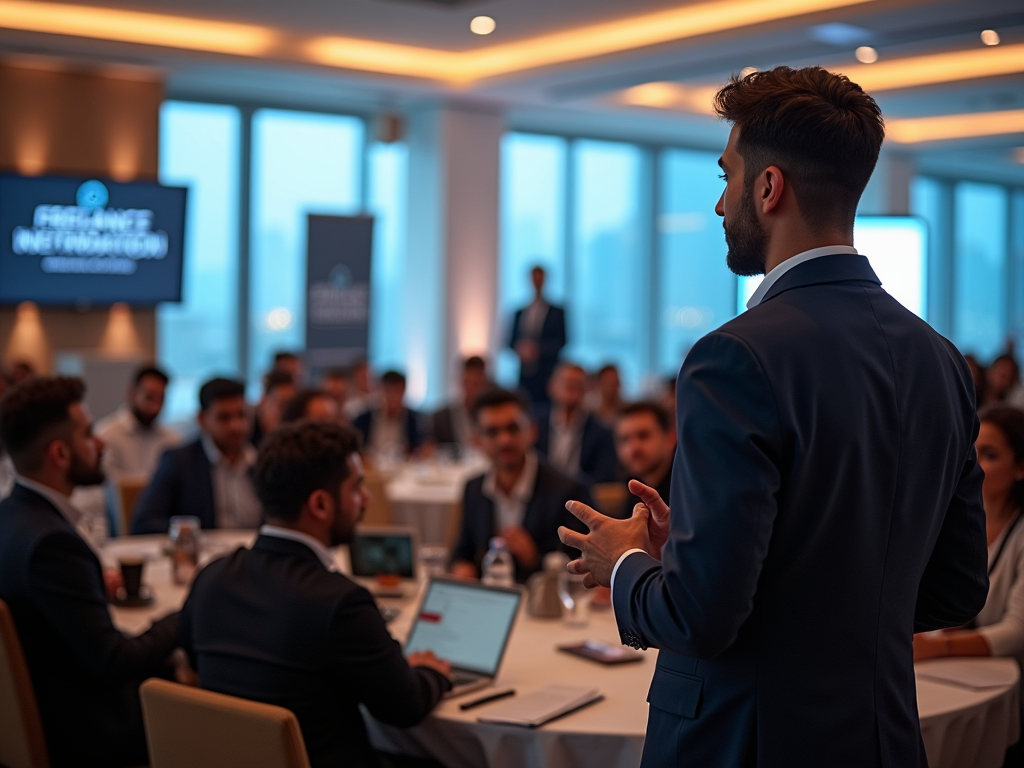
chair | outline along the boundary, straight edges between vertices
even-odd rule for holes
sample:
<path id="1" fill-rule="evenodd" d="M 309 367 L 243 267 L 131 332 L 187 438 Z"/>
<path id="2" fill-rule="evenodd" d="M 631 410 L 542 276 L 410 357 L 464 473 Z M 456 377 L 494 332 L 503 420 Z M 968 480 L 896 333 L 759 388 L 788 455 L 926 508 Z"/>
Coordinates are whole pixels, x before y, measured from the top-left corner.
<path id="1" fill-rule="evenodd" d="M 120 505 L 120 535 L 125 536 L 129 535 L 131 528 L 132 513 L 139 498 L 148 483 L 145 478 L 133 478 L 131 479 L 124 479 L 117 483 L 118 501 Z"/>
<path id="2" fill-rule="evenodd" d="M 9 768 L 48 768 L 49 761 L 35 695 L 13 619 L 5 602 L 0 599 L 0 764 Z"/>
<path id="3" fill-rule="evenodd" d="M 623 505 L 629 494 L 627 485 L 623 483 L 612 482 L 595 484 L 590 488 L 597 510 L 603 514 L 611 516 L 619 516 Z"/>
<path id="4" fill-rule="evenodd" d="M 385 527 L 395 525 L 395 518 L 391 503 L 386 494 L 386 480 L 375 467 L 366 467 L 364 484 L 370 495 L 370 500 L 363 518 L 363 523 L 370 526 Z"/>
<path id="5" fill-rule="evenodd" d="M 287 709 L 190 687 L 155 678 L 144 681 L 140 690 L 151 768 L 310 768 L 304 742 L 295 714 Z"/>

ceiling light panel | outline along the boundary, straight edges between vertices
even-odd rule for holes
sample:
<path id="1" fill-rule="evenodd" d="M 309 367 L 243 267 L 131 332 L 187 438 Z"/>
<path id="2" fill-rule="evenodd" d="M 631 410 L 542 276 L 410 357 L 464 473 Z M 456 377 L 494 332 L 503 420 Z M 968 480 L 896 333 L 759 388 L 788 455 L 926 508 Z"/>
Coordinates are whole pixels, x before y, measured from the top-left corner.
<path id="1" fill-rule="evenodd" d="M 987 47 L 882 61 L 868 65 L 853 65 L 846 67 L 831 67 L 835 71 L 840 71 L 869 92 L 883 91 L 1014 74 L 1024 72 L 1024 44 Z"/>
<path id="2" fill-rule="evenodd" d="M 899 143 L 906 144 L 1024 133 L 1024 110 L 1007 110 L 1005 111 L 934 116 L 919 118 L 887 120 L 886 125 L 886 135 L 889 140 Z"/>

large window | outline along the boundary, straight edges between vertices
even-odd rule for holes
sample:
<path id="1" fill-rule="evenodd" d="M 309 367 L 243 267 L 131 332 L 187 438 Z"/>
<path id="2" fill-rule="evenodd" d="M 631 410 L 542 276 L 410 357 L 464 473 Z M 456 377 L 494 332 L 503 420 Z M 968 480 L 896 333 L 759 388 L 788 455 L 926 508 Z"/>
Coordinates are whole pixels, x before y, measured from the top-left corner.
<path id="1" fill-rule="evenodd" d="M 363 121 L 352 117 L 261 109 L 252 118 L 252 154 L 249 382 L 256 382 L 267 368 L 275 351 L 300 349 L 304 345 L 307 213 L 349 215 L 359 211 L 363 144 Z"/>
<path id="2" fill-rule="evenodd" d="M 1004 349 L 1007 333 L 1007 298 L 1005 269 L 1007 252 L 1007 191 L 999 186 L 964 182 L 955 187 L 955 248 L 953 312 L 953 340 L 962 351 L 976 354 L 986 361 Z"/>
<path id="3" fill-rule="evenodd" d="M 661 154 L 661 196 L 658 219 L 659 251 L 657 286 L 658 311 L 656 372 L 662 375 L 676 374 L 687 352 L 698 339 L 735 315 L 737 280 L 726 264 L 726 251 L 721 222 L 714 209 L 723 188 L 716 154 L 670 149 Z"/>
<path id="4" fill-rule="evenodd" d="M 238 287 L 238 235 L 240 115 L 235 107 L 168 101 L 161 106 L 159 169 L 161 183 L 188 187 L 183 302 L 161 305 L 158 312 L 158 361 L 172 374 L 164 415 L 169 420 L 183 419 L 196 411 L 198 388 L 204 380 L 216 374 L 237 375 L 238 369 L 237 291 Z"/>

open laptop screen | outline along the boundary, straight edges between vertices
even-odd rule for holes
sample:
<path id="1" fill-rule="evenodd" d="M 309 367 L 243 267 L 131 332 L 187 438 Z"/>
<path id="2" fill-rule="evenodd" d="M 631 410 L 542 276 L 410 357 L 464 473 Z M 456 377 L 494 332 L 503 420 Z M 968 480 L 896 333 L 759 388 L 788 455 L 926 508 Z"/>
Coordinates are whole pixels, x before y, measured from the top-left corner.
<path id="1" fill-rule="evenodd" d="M 521 596 L 521 591 L 492 588 L 477 584 L 434 579 L 430 584 L 407 642 L 405 651 L 407 655 L 420 651 L 432 651 L 436 656 L 449 661 L 457 668 L 490 676 L 496 675 L 517 611 Z"/>
<path id="2" fill-rule="evenodd" d="M 373 577 L 384 574 L 389 575 L 396 575 L 403 578 L 414 578 L 414 566 L 415 558 L 413 537 L 410 533 L 401 531 L 391 532 L 357 531 L 349 547 L 352 572 L 356 577 Z"/>

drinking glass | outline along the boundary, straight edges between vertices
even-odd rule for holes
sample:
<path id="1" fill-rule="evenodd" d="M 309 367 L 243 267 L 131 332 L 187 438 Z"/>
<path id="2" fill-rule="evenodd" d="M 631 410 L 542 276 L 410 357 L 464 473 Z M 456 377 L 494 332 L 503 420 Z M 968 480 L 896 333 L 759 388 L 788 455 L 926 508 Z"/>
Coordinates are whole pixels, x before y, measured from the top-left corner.
<path id="1" fill-rule="evenodd" d="M 559 596 L 563 606 L 563 620 L 568 627 L 585 627 L 589 622 L 589 607 L 593 597 L 593 592 L 584 586 L 584 576 L 563 571 L 559 576 L 558 588 Z"/>
<path id="2" fill-rule="evenodd" d="M 441 546 L 422 546 L 419 551 L 419 555 L 421 567 L 421 578 L 426 581 L 446 575 L 449 553 L 447 547 Z"/>

